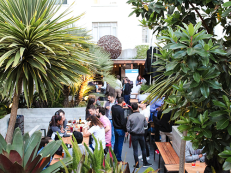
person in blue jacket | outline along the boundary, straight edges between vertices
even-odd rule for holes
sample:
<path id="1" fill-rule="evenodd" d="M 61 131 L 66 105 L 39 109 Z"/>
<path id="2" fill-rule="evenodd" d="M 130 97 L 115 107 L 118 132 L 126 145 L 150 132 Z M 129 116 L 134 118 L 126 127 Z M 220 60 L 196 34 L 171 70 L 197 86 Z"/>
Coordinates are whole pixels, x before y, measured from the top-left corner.
<path id="1" fill-rule="evenodd" d="M 157 114 L 160 109 L 160 108 L 164 103 L 164 98 L 166 97 L 163 97 L 159 99 L 156 100 L 156 96 L 150 103 L 150 111 L 151 115 L 155 116 L 156 118 L 157 116 Z"/>

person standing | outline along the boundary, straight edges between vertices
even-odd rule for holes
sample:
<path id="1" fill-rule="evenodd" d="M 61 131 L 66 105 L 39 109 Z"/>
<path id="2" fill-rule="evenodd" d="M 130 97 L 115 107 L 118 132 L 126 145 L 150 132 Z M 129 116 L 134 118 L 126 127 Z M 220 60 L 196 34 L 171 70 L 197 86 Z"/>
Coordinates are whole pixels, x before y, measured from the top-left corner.
<path id="1" fill-rule="evenodd" d="M 167 142 L 166 140 L 166 136 L 168 136 L 171 142 L 172 140 L 172 129 L 173 121 L 169 121 L 171 120 L 172 112 L 172 111 L 169 112 L 162 115 L 162 111 L 160 110 L 157 115 L 157 117 L 154 116 L 153 118 L 153 122 L 157 125 L 154 127 L 158 126 L 160 137 L 161 135 L 161 142 Z"/>
<path id="2" fill-rule="evenodd" d="M 165 103 L 164 102 L 165 97 L 158 99 L 156 99 L 156 97 L 151 101 L 150 106 L 150 111 L 152 115 L 153 113 L 153 116 L 157 117 L 158 110 L 159 112 L 161 110 L 161 106 Z"/>
<path id="3" fill-rule="evenodd" d="M 145 133 L 144 127 L 148 127 L 148 123 L 145 118 L 144 115 L 140 114 L 138 109 L 138 105 L 137 103 L 133 103 L 132 106 L 134 113 L 129 116 L 128 119 L 126 127 L 128 132 L 129 133 L 130 133 L 132 140 L 133 151 L 135 162 L 134 168 L 139 168 L 138 151 L 138 144 L 139 142 L 142 151 L 143 163 L 143 167 L 148 167 L 152 165 L 153 164 L 148 163 L 146 157 L 146 152 L 144 135 Z"/>
<path id="4" fill-rule="evenodd" d="M 142 83 L 142 79 L 140 75 L 138 75 L 137 78 L 136 82 L 136 86 L 143 84 Z"/>
<path id="5" fill-rule="evenodd" d="M 145 116 L 147 122 L 148 122 L 150 115 L 150 110 L 149 106 L 147 109 L 147 105 L 144 103 L 142 103 L 138 106 L 141 108 L 140 113 L 140 114 L 144 115 L 144 118 Z M 145 132 L 144 136 L 146 149 L 146 154 L 147 158 L 145 159 L 149 160 L 150 158 L 149 159 L 150 154 L 148 144 L 146 141 L 146 139 L 148 135 L 148 126 L 146 127 L 144 127 Z M 141 155 L 137 158 L 142 159 L 142 155 Z"/>
<path id="6" fill-rule="evenodd" d="M 126 118 L 124 116 L 124 111 L 122 107 L 124 100 L 121 96 L 119 99 L 118 97 L 118 104 L 112 106 L 111 110 L 112 114 L 112 119 L 114 127 L 115 135 L 115 139 L 114 152 L 118 161 L 118 162 L 122 162 L 122 164 L 127 164 L 122 161 L 121 157 L 123 145 L 126 129 Z"/>
<path id="7" fill-rule="evenodd" d="M 108 98 L 108 100 L 105 105 L 106 113 L 106 117 L 110 120 L 111 124 L 111 134 L 112 132 L 111 139 L 111 143 L 112 149 L 114 149 L 115 139 L 114 127 L 113 125 L 112 114 L 111 110 L 112 106 L 116 104 L 116 101 L 113 93 L 109 93 Z"/>
<path id="8" fill-rule="evenodd" d="M 92 115 L 90 113 L 89 110 L 91 106 L 95 106 L 96 102 L 95 98 L 89 98 L 88 101 L 87 105 L 86 110 L 85 120 Z"/>
<path id="9" fill-rule="evenodd" d="M 99 112 L 97 116 L 98 117 L 100 121 L 103 125 L 105 129 L 105 135 L 106 149 L 107 153 L 109 150 L 110 145 L 111 147 L 111 138 L 112 134 L 111 129 L 111 123 L 109 119 L 105 116 L 105 108 L 101 107 L 99 107 Z"/>
<path id="10" fill-rule="evenodd" d="M 112 93 L 114 96 L 115 98 L 115 89 L 108 84 L 107 83 L 106 93 Z"/>
<path id="11" fill-rule="evenodd" d="M 122 93 L 122 84 L 120 80 L 120 76 L 118 75 L 117 74 L 117 78 L 116 82 L 117 86 L 115 88 L 115 98 L 120 98 Z"/>
<path id="12" fill-rule="evenodd" d="M 124 91 L 124 100 L 126 103 L 126 104 L 130 105 L 130 99 L 131 87 L 129 83 L 128 84 L 128 79 L 124 79 L 125 86 Z"/>

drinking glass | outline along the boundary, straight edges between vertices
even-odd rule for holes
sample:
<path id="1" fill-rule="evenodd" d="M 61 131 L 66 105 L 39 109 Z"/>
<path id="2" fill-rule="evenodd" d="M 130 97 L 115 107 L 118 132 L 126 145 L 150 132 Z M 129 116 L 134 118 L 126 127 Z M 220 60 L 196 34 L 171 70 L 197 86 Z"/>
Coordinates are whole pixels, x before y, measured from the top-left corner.
<path id="1" fill-rule="evenodd" d="M 79 117 L 79 124 L 81 124 L 81 117 Z"/>
<path id="2" fill-rule="evenodd" d="M 73 126 L 70 127 L 70 131 L 72 134 L 73 130 Z"/>
<path id="3" fill-rule="evenodd" d="M 192 162 L 192 167 L 195 167 L 195 162 Z"/>
<path id="4" fill-rule="evenodd" d="M 200 161 L 198 159 L 196 162 L 196 166 L 200 166 Z"/>

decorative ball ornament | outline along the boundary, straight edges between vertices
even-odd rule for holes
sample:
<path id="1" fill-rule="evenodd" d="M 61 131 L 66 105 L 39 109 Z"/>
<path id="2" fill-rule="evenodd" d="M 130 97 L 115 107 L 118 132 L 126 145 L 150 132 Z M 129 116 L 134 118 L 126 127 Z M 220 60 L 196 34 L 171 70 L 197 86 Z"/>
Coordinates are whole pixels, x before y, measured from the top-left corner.
<path id="1" fill-rule="evenodd" d="M 110 35 L 106 35 L 102 37 L 101 37 L 98 42 L 97 41 L 98 46 L 102 47 L 106 52 L 110 53 L 111 57 L 111 59 L 117 59 L 120 55 L 122 51 L 122 45 L 118 38 L 114 36 Z"/>

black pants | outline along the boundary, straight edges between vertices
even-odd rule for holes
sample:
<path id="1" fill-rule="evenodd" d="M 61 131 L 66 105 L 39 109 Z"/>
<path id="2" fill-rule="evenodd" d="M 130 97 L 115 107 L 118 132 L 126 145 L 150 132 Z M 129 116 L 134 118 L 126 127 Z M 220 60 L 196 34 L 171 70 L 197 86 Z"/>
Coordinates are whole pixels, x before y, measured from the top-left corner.
<path id="1" fill-rule="evenodd" d="M 147 130 L 146 128 L 144 137 L 146 148 L 146 154 L 148 158 L 150 155 L 148 144 L 148 142 L 146 142 L 146 139 L 148 135 L 148 128 Z M 150 138 L 150 140 L 151 140 L 151 139 Z"/>
<path id="2" fill-rule="evenodd" d="M 143 163 L 146 164 L 147 164 L 146 155 L 146 149 L 145 144 L 144 135 L 139 135 L 131 134 L 132 142 L 133 149 L 133 153 L 135 161 L 135 165 L 136 163 L 138 167 L 139 166 L 138 153 L 138 144 L 139 142 L 142 152 Z"/>

